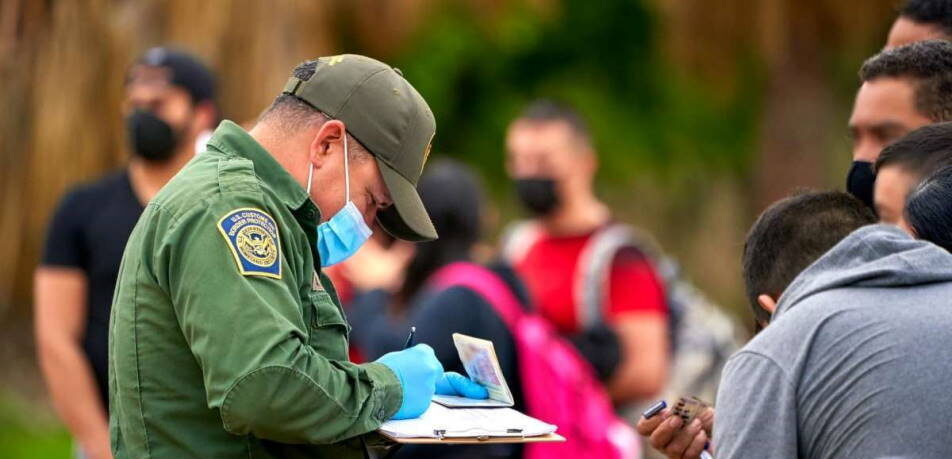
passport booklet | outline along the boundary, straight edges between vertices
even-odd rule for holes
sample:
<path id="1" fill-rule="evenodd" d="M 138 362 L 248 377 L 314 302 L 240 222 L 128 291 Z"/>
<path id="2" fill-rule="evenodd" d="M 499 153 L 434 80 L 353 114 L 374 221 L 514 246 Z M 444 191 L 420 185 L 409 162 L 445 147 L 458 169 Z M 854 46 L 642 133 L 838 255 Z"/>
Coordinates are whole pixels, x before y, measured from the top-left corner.
<path id="1" fill-rule="evenodd" d="M 514 403 L 513 397 L 504 377 L 491 341 L 481 339 L 458 333 L 453 334 L 454 343 L 464 368 L 469 378 L 487 388 L 490 396 L 486 399 L 473 399 L 459 396 L 443 395 L 435 395 L 432 400 L 441 405 L 451 408 L 474 408 L 511 407 Z"/>

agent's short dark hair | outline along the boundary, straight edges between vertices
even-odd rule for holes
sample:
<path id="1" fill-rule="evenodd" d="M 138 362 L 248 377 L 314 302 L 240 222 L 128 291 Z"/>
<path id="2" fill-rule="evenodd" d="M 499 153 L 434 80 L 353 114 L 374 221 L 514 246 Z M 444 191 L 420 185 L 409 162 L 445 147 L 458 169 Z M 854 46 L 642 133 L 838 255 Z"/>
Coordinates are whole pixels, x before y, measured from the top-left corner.
<path id="1" fill-rule="evenodd" d="M 804 191 L 773 204 L 762 213 L 752 226 L 747 236 L 742 259 L 743 271 L 747 296 L 756 318 L 765 324 L 770 318 L 769 314 L 758 306 L 757 297 L 763 293 L 779 297 L 796 276 L 849 234 L 861 227 L 876 222 L 875 216 L 864 203 L 844 192 L 826 192 Z"/>
<path id="2" fill-rule="evenodd" d="M 290 94 L 283 93 L 276 97 L 272 104 L 259 115 L 258 122 L 268 122 L 276 125 L 288 132 L 293 132 L 314 124 L 321 125 L 331 119 L 331 118 L 304 100 Z M 307 81 L 316 73 L 317 60 L 309 60 L 301 63 L 292 70 L 292 75 L 300 80 Z M 370 153 L 361 143 L 348 133 L 350 152 L 349 159 L 361 161 L 367 158 Z"/>
<path id="3" fill-rule="evenodd" d="M 915 43 L 883 51 L 867 60 L 862 66 L 859 74 L 862 81 L 866 82 L 885 77 L 908 79 L 913 84 L 916 110 L 933 121 L 952 121 L 952 43 L 944 40 L 930 40 Z"/>
<path id="4" fill-rule="evenodd" d="M 264 111 L 259 118 L 259 121 L 269 121 L 278 123 L 287 130 L 297 130 L 308 124 L 318 122 L 322 123 L 328 120 L 328 117 L 305 101 L 291 94 L 282 93 L 276 97 L 271 106 Z M 297 78 L 306 81 L 310 79 L 316 71 L 317 60 L 309 60 L 301 63 L 292 70 L 292 75 Z"/>
<path id="5" fill-rule="evenodd" d="M 946 167 L 939 170 L 921 183 L 912 191 L 907 199 L 905 215 L 908 224 L 918 238 L 929 241 L 947 250 L 952 252 L 952 167 Z"/>
<path id="6" fill-rule="evenodd" d="M 877 172 L 886 166 L 898 166 L 906 172 L 914 175 L 917 179 L 928 176 L 936 170 L 948 165 L 952 165 L 952 122 L 944 122 L 921 127 L 905 135 L 883 149 L 874 166 Z"/>
<path id="7" fill-rule="evenodd" d="M 907 18 L 915 22 L 925 24 L 929 24 L 937 26 L 946 34 L 952 36 L 952 1 L 946 0 L 908 0 L 900 10 L 900 16 Z"/>
<path id="8" fill-rule="evenodd" d="M 518 118 L 520 120 L 525 120 L 535 122 L 562 122 L 566 123 L 574 134 L 581 140 L 586 143 L 590 143 L 591 137 L 589 129 L 587 124 L 577 110 L 567 104 L 549 99 L 539 99 L 529 103 Z"/>

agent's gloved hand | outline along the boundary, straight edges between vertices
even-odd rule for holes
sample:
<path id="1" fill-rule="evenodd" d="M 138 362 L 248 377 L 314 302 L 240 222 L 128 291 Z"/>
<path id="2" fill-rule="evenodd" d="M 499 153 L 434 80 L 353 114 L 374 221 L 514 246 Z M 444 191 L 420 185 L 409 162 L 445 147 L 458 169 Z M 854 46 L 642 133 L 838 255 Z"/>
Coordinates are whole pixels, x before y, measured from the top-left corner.
<path id="1" fill-rule="evenodd" d="M 443 395 L 456 395 L 468 398 L 477 399 L 484 399 L 488 398 L 488 392 L 486 388 L 480 384 L 456 372 L 445 372 L 436 384 L 436 394 Z"/>
<path id="2" fill-rule="evenodd" d="M 435 356 L 432 348 L 425 344 L 420 344 L 401 351 L 388 353 L 380 357 L 376 362 L 386 365 L 396 374 L 400 382 L 404 400 L 392 419 L 408 419 L 418 417 L 426 411 L 434 394 L 437 380 L 442 377 L 444 371 L 442 365 Z"/>

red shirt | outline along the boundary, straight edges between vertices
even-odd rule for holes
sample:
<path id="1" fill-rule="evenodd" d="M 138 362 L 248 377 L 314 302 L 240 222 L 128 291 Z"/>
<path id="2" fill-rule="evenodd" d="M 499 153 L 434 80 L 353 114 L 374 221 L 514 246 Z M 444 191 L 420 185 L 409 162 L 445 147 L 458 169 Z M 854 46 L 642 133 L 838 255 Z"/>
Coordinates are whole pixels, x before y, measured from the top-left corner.
<path id="1" fill-rule="evenodd" d="M 590 233 L 579 236 L 555 237 L 543 233 L 515 264 L 515 268 L 526 284 L 540 314 L 547 318 L 563 334 L 577 333 L 580 327 L 577 311 L 575 285 L 579 260 L 583 250 L 594 233 Z M 650 262 L 639 252 L 633 249 L 620 251 L 612 262 L 608 288 L 608 300 L 605 306 L 605 318 L 610 323 L 621 315 L 630 312 L 668 314 L 663 286 L 658 279 Z"/>

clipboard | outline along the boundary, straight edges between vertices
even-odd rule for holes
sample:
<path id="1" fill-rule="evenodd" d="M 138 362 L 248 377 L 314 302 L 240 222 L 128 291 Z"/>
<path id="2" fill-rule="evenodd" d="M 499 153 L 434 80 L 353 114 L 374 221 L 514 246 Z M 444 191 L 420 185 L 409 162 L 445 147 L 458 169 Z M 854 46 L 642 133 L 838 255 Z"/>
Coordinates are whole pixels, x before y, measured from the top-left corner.
<path id="1" fill-rule="evenodd" d="M 398 443 L 448 444 L 523 443 L 528 442 L 565 441 L 564 437 L 554 433 L 557 427 L 526 415 L 510 408 L 448 408 L 432 401 L 429 409 L 418 418 L 402 420 L 393 420 L 383 423 L 376 432 Z M 505 425 L 510 427 L 499 428 Z"/>
<path id="2" fill-rule="evenodd" d="M 502 444 L 525 443 L 560 442 L 567 441 L 564 437 L 556 433 L 552 433 L 544 435 L 524 437 L 455 437 L 433 438 L 400 438 L 391 436 L 383 432 L 377 432 L 381 435 L 391 441 L 401 444 Z"/>
<path id="3" fill-rule="evenodd" d="M 418 417 L 410 419 L 390 420 L 382 423 L 377 432 L 384 437 L 399 444 L 478 444 L 511 443 L 563 442 L 565 438 L 555 432 L 558 427 L 527 415 L 511 408 L 513 399 L 500 368 L 491 342 L 456 333 L 453 337 L 469 377 L 485 386 L 490 394 L 490 401 L 502 404 L 494 407 L 485 406 L 485 400 L 474 400 L 458 397 L 434 398 L 427 409 Z"/>

